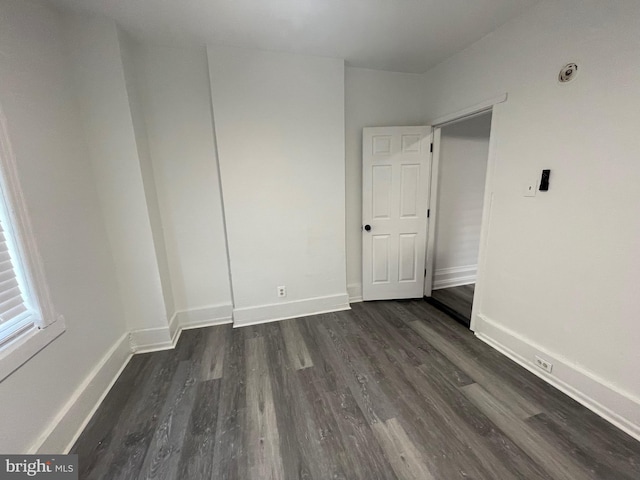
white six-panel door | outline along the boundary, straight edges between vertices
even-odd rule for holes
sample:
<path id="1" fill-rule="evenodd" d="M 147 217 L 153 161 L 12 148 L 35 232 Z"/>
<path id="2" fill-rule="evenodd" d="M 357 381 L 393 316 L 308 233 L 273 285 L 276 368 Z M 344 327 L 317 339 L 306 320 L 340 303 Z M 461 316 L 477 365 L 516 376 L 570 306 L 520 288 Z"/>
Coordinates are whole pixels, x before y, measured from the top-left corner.
<path id="1" fill-rule="evenodd" d="M 363 136 L 363 300 L 418 298 L 423 296 L 427 227 L 427 214 L 429 191 L 431 126 L 414 127 L 392 127 L 364 128 Z"/>

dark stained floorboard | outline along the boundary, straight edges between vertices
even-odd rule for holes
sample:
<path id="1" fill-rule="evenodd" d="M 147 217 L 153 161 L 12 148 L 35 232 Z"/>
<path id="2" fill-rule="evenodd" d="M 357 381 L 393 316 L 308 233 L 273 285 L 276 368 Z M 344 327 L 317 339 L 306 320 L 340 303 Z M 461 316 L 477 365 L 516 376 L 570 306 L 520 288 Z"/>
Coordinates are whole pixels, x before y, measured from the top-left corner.
<path id="1" fill-rule="evenodd" d="M 421 437 L 423 446 L 435 453 L 437 478 L 498 478 L 502 479 L 517 478 L 538 479 L 547 478 L 537 466 L 501 432 L 492 428 L 491 422 L 473 405 L 459 393 L 458 387 L 473 383 L 466 375 L 455 373 L 455 366 L 445 358 L 427 357 L 427 363 L 413 367 L 407 361 L 401 350 L 390 347 L 386 349 L 387 355 L 369 355 L 370 362 L 380 365 L 384 372 L 384 384 L 389 386 L 388 394 L 395 399 L 396 404 L 405 408 L 401 419 L 411 419 L 412 423 L 407 428 L 407 432 L 414 432 Z M 354 329 L 360 327 L 351 321 L 347 327 Z M 447 451 L 443 462 L 437 453 Z M 396 345 L 407 348 L 407 344 L 399 340 Z M 459 460 L 454 462 L 449 460 L 455 454 Z M 431 408 L 425 410 L 424 403 L 429 403 Z M 361 307 L 353 306 L 356 314 Z"/>
<path id="2" fill-rule="evenodd" d="M 640 443 L 619 430 L 474 337 L 470 331 L 423 301 L 370 302 L 351 305 L 353 310 L 236 329 L 228 325 L 185 331 L 175 350 L 134 356 L 72 449 L 79 454 L 81 479 L 272 479 L 425 479 L 519 479 L 628 480 L 640 478 Z"/>
<path id="3" fill-rule="evenodd" d="M 215 444 L 218 408 L 221 381 L 216 379 L 199 382 L 197 386 L 195 403 L 189 421 L 181 450 L 177 478 L 185 479 L 198 478 L 211 478 L 212 474 L 213 458 Z"/>
<path id="4" fill-rule="evenodd" d="M 212 471 L 212 479 L 229 480 L 241 480 L 249 477 L 246 472 L 247 464 L 246 448 L 243 441 L 243 430 L 246 420 L 246 409 L 244 337 L 241 329 L 232 330 L 230 326 L 212 327 L 215 330 L 227 330 L 226 335 L 229 342 L 223 347 L 225 348 L 223 372 L 216 424 L 216 432 Z"/>
<path id="5" fill-rule="evenodd" d="M 110 391 L 99 409 L 85 428 L 83 443 L 76 444 L 74 451 L 87 460 L 80 467 L 79 474 L 84 478 L 89 478 L 89 472 L 104 472 L 110 463 L 103 461 L 108 457 L 112 458 L 115 453 L 114 449 L 110 449 L 111 443 L 118 444 L 123 440 L 123 432 L 116 429 L 112 418 L 125 416 L 135 407 L 136 402 L 131 400 L 130 391 L 154 370 L 159 368 L 148 362 L 148 356 L 138 355 L 133 357 Z"/>
<path id="6" fill-rule="evenodd" d="M 138 477 L 145 480 L 160 479 L 170 479 L 177 478 L 178 468 L 186 433 L 188 429 L 188 421 L 191 416 L 195 400 L 196 384 L 196 376 L 193 362 L 186 360 L 179 363 L 166 396 L 157 427 L 150 443 Z M 132 468 L 129 473 L 136 472 Z"/>

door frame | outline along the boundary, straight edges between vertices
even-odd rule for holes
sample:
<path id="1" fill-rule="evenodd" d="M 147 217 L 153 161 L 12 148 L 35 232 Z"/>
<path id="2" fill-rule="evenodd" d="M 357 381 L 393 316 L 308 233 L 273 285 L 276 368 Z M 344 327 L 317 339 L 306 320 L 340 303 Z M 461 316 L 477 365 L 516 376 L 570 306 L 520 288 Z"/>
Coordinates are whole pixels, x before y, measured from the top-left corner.
<path id="1" fill-rule="evenodd" d="M 472 308 L 470 330 L 475 331 L 475 321 L 480 311 L 484 294 L 484 274 L 486 267 L 486 256 L 493 196 L 493 186 L 495 166 L 496 134 L 500 109 L 495 107 L 507 100 L 507 93 L 458 111 L 438 118 L 431 122 L 432 126 L 433 149 L 430 180 L 430 194 L 428 206 L 430 212 L 429 219 L 427 242 L 427 249 L 425 257 L 425 281 L 424 296 L 431 296 L 433 284 L 433 272 L 436 244 L 437 218 L 437 202 L 441 145 L 441 131 L 443 127 L 481 115 L 491 112 L 492 114 L 484 194 L 481 225 L 477 275 Z"/>

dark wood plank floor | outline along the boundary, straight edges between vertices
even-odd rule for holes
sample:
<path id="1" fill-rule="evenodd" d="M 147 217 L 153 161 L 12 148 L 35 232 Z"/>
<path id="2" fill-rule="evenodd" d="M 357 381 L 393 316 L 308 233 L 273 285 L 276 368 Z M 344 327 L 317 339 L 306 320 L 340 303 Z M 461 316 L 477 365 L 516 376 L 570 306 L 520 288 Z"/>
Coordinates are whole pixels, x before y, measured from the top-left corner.
<path id="1" fill-rule="evenodd" d="M 135 355 L 73 448 L 79 455 L 81 479 L 396 479 L 549 479 L 578 480 L 582 479 L 631 480 L 640 479 L 640 444 L 475 338 L 472 333 L 423 301 L 355 303 L 350 311 L 236 329 L 227 326 L 185 331 L 174 351 Z"/>
<path id="2" fill-rule="evenodd" d="M 435 290 L 432 291 L 432 298 L 443 304 L 461 316 L 468 321 L 471 321 L 471 316 L 475 285 L 472 284 Z"/>

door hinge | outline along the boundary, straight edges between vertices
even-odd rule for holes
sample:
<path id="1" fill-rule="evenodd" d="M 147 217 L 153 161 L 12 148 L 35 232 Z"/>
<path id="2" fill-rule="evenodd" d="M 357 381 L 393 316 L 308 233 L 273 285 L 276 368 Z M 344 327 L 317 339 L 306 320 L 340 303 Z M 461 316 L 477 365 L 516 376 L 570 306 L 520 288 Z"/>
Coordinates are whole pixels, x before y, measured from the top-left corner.
<path id="1" fill-rule="evenodd" d="M 424 277 L 428 276 L 427 275 L 427 270 L 425 267 L 424 273 Z"/>
<path id="2" fill-rule="evenodd" d="M 430 218 L 430 209 L 428 209 L 427 212 L 427 218 Z"/>
<path id="3" fill-rule="evenodd" d="M 433 150 L 433 143 L 431 143 L 430 146 L 430 151 L 432 154 Z"/>

